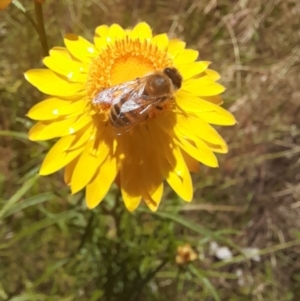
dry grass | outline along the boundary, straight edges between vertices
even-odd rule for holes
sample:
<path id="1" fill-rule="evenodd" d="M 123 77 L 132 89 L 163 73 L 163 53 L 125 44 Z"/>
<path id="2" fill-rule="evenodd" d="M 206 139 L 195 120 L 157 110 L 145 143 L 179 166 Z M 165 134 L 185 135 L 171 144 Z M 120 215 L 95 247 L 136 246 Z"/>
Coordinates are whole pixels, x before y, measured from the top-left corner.
<path id="1" fill-rule="evenodd" d="M 240 269 L 243 274 L 243 285 L 236 279 L 228 279 L 219 276 L 213 281 L 219 291 L 221 300 L 287 301 L 300 299 L 300 245 L 285 245 L 300 236 L 300 73 L 300 3 L 296 0 L 207 0 L 141 1 L 137 0 L 101 1 L 94 0 L 84 1 L 63 0 L 58 2 L 48 0 L 45 9 L 49 45 L 62 45 L 61 34 L 72 31 L 91 39 L 95 27 L 101 23 L 119 23 L 123 26 L 131 26 L 141 20 L 149 22 L 156 32 L 167 32 L 171 35 L 185 39 L 190 47 L 199 49 L 203 59 L 214 61 L 213 67 L 223 75 L 221 82 L 228 88 L 224 95 L 225 105 L 237 117 L 238 125 L 233 128 L 219 130 L 229 143 L 230 154 L 220 157 L 220 169 L 214 170 L 203 167 L 200 175 L 195 175 L 196 191 L 193 207 L 184 207 L 181 214 L 211 229 L 231 228 L 240 231 L 231 240 L 240 247 L 268 248 L 267 254 L 258 262 L 250 261 L 232 262 L 223 266 L 220 271 L 233 274 Z M 25 19 L 13 6 L 0 14 L 0 42 L 6 46 L 0 48 L 0 115 L 0 197 L 7 199 L 16 191 L 28 171 L 39 163 L 37 158 L 45 148 L 32 144 L 20 137 L 12 137 L 3 131 L 26 132 L 31 123 L 23 116 L 29 107 L 40 99 L 40 94 L 23 81 L 22 72 L 30 68 L 40 66 L 40 49 L 32 28 L 25 24 Z M 48 247 L 53 233 L 43 236 L 45 241 L 35 242 L 41 249 L 32 243 L 32 254 L 0 252 L 0 260 L 6 263 L 1 265 L 0 277 L 17 272 L 21 261 L 22 272 L 11 276 L 14 281 L 10 288 L 12 297 L 24 290 L 24 282 L 33 280 L 48 264 L 46 254 L 57 253 L 50 258 L 63 259 L 74 238 L 71 233 L 69 238 L 49 228 L 63 241 L 54 244 L 51 250 L 44 250 L 43 243 Z M 54 176 L 50 181 L 43 180 L 33 189 L 35 193 L 63 188 L 60 178 Z M 5 221 L 3 233 L 18 232 L 22 227 L 23 212 L 18 216 Z M 204 250 L 204 257 L 201 265 L 209 270 L 217 261 Z M 39 219 L 41 212 L 32 211 L 24 213 L 28 224 Z M 65 278 L 62 283 L 68 283 L 65 289 L 71 292 L 77 289 L 73 278 Z M 65 203 L 64 197 L 57 196 L 55 210 L 60 210 Z M 195 289 L 189 300 L 202 300 Z M 14 246 L 28 253 L 24 242 Z M 170 293 L 169 289 L 165 298 L 173 298 Z M 51 291 L 47 286 L 40 290 Z M 55 278 L 55 283 L 59 287 L 59 280 Z M 35 270 L 29 267 L 36 263 Z M 197 241 L 201 237 L 192 237 Z M 30 242 L 30 236 L 25 241 Z"/>

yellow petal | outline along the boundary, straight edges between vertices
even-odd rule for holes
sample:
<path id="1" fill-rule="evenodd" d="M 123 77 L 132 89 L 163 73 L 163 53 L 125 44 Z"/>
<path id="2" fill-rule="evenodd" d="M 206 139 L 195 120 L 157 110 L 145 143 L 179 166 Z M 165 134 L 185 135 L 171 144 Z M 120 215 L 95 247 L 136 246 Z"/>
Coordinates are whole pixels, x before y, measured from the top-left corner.
<path id="1" fill-rule="evenodd" d="M 108 35 L 109 27 L 106 25 L 100 25 L 102 26 L 98 26 L 95 31 L 95 34 L 100 37 L 102 36 L 106 37 L 107 33 Z"/>
<path id="2" fill-rule="evenodd" d="M 185 64 L 194 62 L 198 57 L 199 56 L 199 52 L 195 50 L 191 49 L 183 49 L 174 59 L 174 61 L 176 65 Z"/>
<path id="3" fill-rule="evenodd" d="M 225 91 L 225 88 L 221 85 L 213 81 L 207 76 L 203 76 L 202 78 L 196 79 L 191 79 L 183 82 L 183 85 L 181 89 L 195 95 L 196 96 L 212 96 L 217 95 Z"/>
<path id="4" fill-rule="evenodd" d="M 24 74 L 27 81 L 37 88 L 43 93 L 55 96 L 68 96 L 73 95 L 77 93 L 83 89 L 82 84 L 78 83 L 72 83 L 60 77 L 50 70 L 44 69 L 33 69 L 28 71 Z"/>
<path id="5" fill-rule="evenodd" d="M 83 64 L 72 60 L 63 59 L 55 58 L 48 56 L 43 59 L 43 63 L 50 69 L 59 74 L 62 75 L 72 82 L 78 82 L 85 83 L 87 79 L 87 73 L 88 71 Z"/>
<path id="6" fill-rule="evenodd" d="M 214 154 L 204 142 L 199 139 L 195 141 L 196 146 L 194 145 L 189 141 L 185 138 L 180 135 L 177 135 L 177 140 L 178 138 L 179 145 L 185 152 L 198 161 L 208 166 L 213 167 L 218 167 L 218 162 L 216 157 Z"/>
<path id="7" fill-rule="evenodd" d="M 4 10 L 12 1 L 13 0 L 0 0 L 0 10 Z"/>
<path id="8" fill-rule="evenodd" d="M 96 48 L 100 50 L 107 46 L 108 40 L 107 42 L 107 38 L 110 27 L 109 27 L 106 25 L 102 25 L 97 27 L 95 32 L 94 41 Z"/>
<path id="9" fill-rule="evenodd" d="M 121 187 L 122 197 L 125 205 L 128 211 L 133 212 L 139 205 L 141 201 L 142 197 L 142 186 L 137 170 L 139 169 L 137 165 L 131 165 L 130 167 L 123 163 L 122 168 L 120 172 L 121 182 Z"/>
<path id="10" fill-rule="evenodd" d="M 216 125 L 229 126 L 236 124 L 236 121 L 234 117 L 230 112 L 226 110 L 221 107 L 218 107 L 218 110 L 207 112 L 203 112 L 198 114 L 199 118 L 200 116 L 202 120 L 208 123 Z"/>
<path id="11" fill-rule="evenodd" d="M 97 53 L 97 52 L 94 45 L 85 39 L 81 37 L 74 34 L 66 34 L 64 40 L 64 42 L 68 50 L 74 57 L 83 62 L 87 62 L 88 63 L 90 62 L 92 58 L 94 58 Z"/>
<path id="12" fill-rule="evenodd" d="M 192 115 L 190 115 L 187 117 L 182 114 L 177 114 L 177 123 L 174 129 L 177 134 L 187 138 L 194 141 L 199 138 L 206 141 L 216 145 L 227 145 L 223 138 L 219 135 L 215 129 L 207 123 L 203 121 L 203 120 Z"/>
<path id="13" fill-rule="evenodd" d="M 44 140 L 48 140 L 54 138 L 63 136 L 62 134 L 76 121 L 77 117 L 72 117 L 74 118 L 68 118 L 60 119 L 52 121 L 45 121 L 39 122 L 33 126 L 30 130 L 28 135 L 30 140 L 35 141 Z"/>
<path id="14" fill-rule="evenodd" d="M 223 100 L 221 96 L 219 95 L 214 95 L 216 96 L 200 97 L 203 99 L 209 102 L 213 103 L 217 105 L 219 105 L 223 104 Z"/>
<path id="15" fill-rule="evenodd" d="M 74 101 L 70 101 L 53 97 L 55 98 L 50 98 L 38 103 L 29 110 L 27 116 L 34 120 L 52 120 L 62 116 L 78 114 L 82 113 L 87 104 L 84 100 Z"/>
<path id="16" fill-rule="evenodd" d="M 207 61 L 198 61 L 200 62 L 195 62 L 191 63 L 178 65 L 177 68 L 179 72 L 182 76 L 184 80 L 188 79 L 205 71 L 209 65 L 211 63 Z"/>
<path id="17" fill-rule="evenodd" d="M 169 42 L 168 53 L 171 59 L 172 58 L 173 58 L 179 54 L 185 47 L 186 43 L 178 39 L 171 39 Z"/>
<path id="18" fill-rule="evenodd" d="M 180 166 L 181 168 L 182 169 L 178 170 L 177 171 L 176 166 L 170 166 L 169 171 L 166 177 L 167 182 L 168 182 L 171 187 L 183 200 L 188 201 L 188 202 L 192 200 L 193 194 L 193 187 L 189 171 L 188 170 L 183 158 L 178 148 L 173 148 L 175 149 L 174 153 L 176 156 L 176 164 Z M 162 168 L 164 168 L 164 165 L 161 165 Z"/>
<path id="19" fill-rule="evenodd" d="M 191 178 L 189 173 L 185 175 L 183 180 L 180 179 L 178 175 L 174 172 L 171 171 L 169 175 L 166 180 L 171 187 L 178 195 L 180 197 L 185 201 L 190 203 L 193 197 L 193 188 Z"/>
<path id="20" fill-rule="evenodd" d="M 81 116 L 75 117 L 77 118 L 72 124 L 65 128 L 64 129 L 61 133 L 62 136 L 71 134 L 75 133 L 86 126 L 92 123 L 92 116 L 90 116 L 87 114 L 82 114 Z"/>
<path id="21" fill-rule="evenodd" d="M 68 164 L 66 165 L 64 173 L 64 179 L 65 183 L 69 186 L 70 185 L 73 172 L 78 161 L 78 157 L 77 157 Z"/>
<path id="22" fill-rule="evenodd" d="M 97 27 L 95 32 L 94 41 L 96 48 L 100 50 L 107 46 L 107 36 L 109 31 L 109 27 L 106 25 L 102 25 Z"/>
<path id="23" fill-rule="evenodd" d="M 53 47 L 49 52 L 50 56 L 53 58 L 69 60 L 73 59 L 72 58 L 68 50 L 64 47 Z"/>
<path id="24" fill-rule="evenodd" d="M 147 23 L 143 22 L 139 23 L 135 26 L 130 34 L 130 37 L 133 39 L 141 39 L 139 40 L 151 39 L 152 37 L 152 31 L 150 27 Z"/>
<path id="25" fill-rule="evenodd" d="M 95 45 L 97 48 L 97 49 L 101 51 L 102 50 L 106 48 L 109 42 L 106 40 L 110 40 L 109 39 L 106 35 L 105 37 L 94 37 L 94 41 Z"/>
<path id="26" fill-rule="evenodd" d="M 77 132 L 75 134 L 76 138 L 75 139 L 70 146 L 69 149 L 72 150 L 76 149 L 80 147 L 84 144 L 88 142 L 90 140 L 94 139 L 95 136 L 98 131 L 99 130 L 96 130 L 93 123 L 91 123 L 81 129 Z"/>
<path id="27" fill-rule="evenodd" d="M 208 76 L 212 79 L 210 80 L 216 81 L 220 79 L 221 77 L 219 73 L 211 69 L 207 69 L 205 72 L 207 76 Z"/>
<path id="28" fill-rule="evenodd" d="M 165 134 L 161 129 L 166 130 L 163 128 L 161 128 L 162 122 L 149 124 L 149 135 L 151 138 L 151 133 L 156 133 L 156 142 L 160 147 L 160 155 L 158 158 L 158 162 L 157 164 L 160 168 L 161 173 L 175 192 L 182 198 L 187 201 L 191 200 L 193 192 L 193 189 L 189 171 L 188 170 L 185 162 L 182 156 L 180 148 L 174 144 L 170 137 Z M 152 147 L 151 151 L 154 152 L 156 148 Z M 169 118 L 164 118 L 165 122 Z M 172 130 L 172 140 L 174 135 Z M 155 144 L 152 142 L 153 146 Z"/>
<path id="29" fill-rule="evenodd" d="M 139 205 L 141 201 L 142 197 L 141 192 L 138 194 L 133 194 L 127 192 L 131 190 L 132 189 L 126 189 L 128 188 L 127 186 L 124 190 L 123 186 L 121 186 L 122 196 L 124 203 L 126 207 L 129 212 L 133 212 Z"/>
<path id="30" fill-rule="evenodd" d="M 168 151 L 165 147 L 164 150 L 164 155 L 172 169 L 172 171 L 176 172 L 177 175 L 182 178 L 184 177 L 185 167 L 185 161 L 183 160 L 181 152 L 177 145 L 176 144 L 175 146 L 173 141 L 171 146 L 171 144 L 167 147 L 169 147 L 169 149 Z"/>
<path id="31" fill-rule="evenodd" d="M 143 196 L 144 201 L 147 205 L 150 210 L 154 212 L 157 211 L 158 208 L 163 194 L 164 186 L 162 181 L 158 187 L 157 187 L 155 191 L 154 190 L 151 194 L 147 193 L 144 193 Z"/>
<path id="32" fill-rule="evenodd" d="M 176 137 L 178 144 L 185 152 L 198 161 L 204 164 L 213 167 L 218 167 L 218 162 L 216 157 L 212 151 L 202 139 L 198 136 L 199 128 L 201 128 L 201 125 L 198 126 L 198 128 L 194 128 L 186 122 L 181 121 L 174 129 Z M 203 136 L 203 140 L 207 137 L 201 133 L 200 136 Z M 223 140 L 221 140 L 224 144 Z"/>
<path id="33" fill-rule="evenodd" d="M 208 123 L 219 125 L 232 125 L 236 123 L 234 116 L 229 112 L 221 107 L 210 102 L 180 90 L 176 97 L 176 103 L 184 112 L 195 115 Z"/>
<path id="34" fill-rule="evenodd" d="M 152 43 L 156 45 L 159 49 L 164 50 L 168 48 L 169 43 L 169 39 L 167 35 L 168 34 L 161 34 L 154 36 L 152 39 Z"/>
<path id="35" fill-rule="evenodd" d="M 210 143 L 206 141 L 204 141 L 213 152 L 218 153 L 227 153 L 228 151 L 228 146 L 226 145 L 217 145 Z"/>
<path id="36" fill-rule="evenodd" d="M 120 174 L 121 190 L 124 203 L 127 209 L 132 212 L 137 208 L 141 201 L 142 195 L 142 190 L 143 182 L 141 178 L 141 172 L 140 165 L 136 163 L 136 159 L 130 153 L 130 143 L 127 139 L 123 139 L 122 149 L 126 157 L 121 162 Z"/>
<path id="37" fill-rule="evenodd" d="M 98 143 L 95 138 L 89 142 L 84 152 L 82 153 L 74 170 L 71 183 L 71 187 L 72 193 L 76 193 L 85 187 L 89 183 L 90 183 L 100 165 L 104 162 L 108 155 L 112 147 L 106 143 L 105 138 L 100 136 L 96 138 L 101 142 Z"/>
<path id="38" fill-rule="evenodd" d="M 122 39 L 125 35 L 124 29 L 120 26 L 117 24 L 112 24 L 109 29 L 107 35 L 107 41 L 110 42 L 117 39 Z"/>
<path id="39" fill-rule="evenodd" d="M 91 209 L 95 208 L 103 199 L 109 190 L 113 182 L 117 175 L 118 171 L 118 163 L 116 157 L 109 155 L 96 172 L 96 176 L 91 183 L 87 185 L 86 190 L 86 203 L 88 208 Z"/>
<path id="40" fill-rule="evenodd" d="M 161 200 L 163 189 L 162 183 L 163 181 L 163 177 L 159 166 L 160 164 L 159 156 L 162 154 L 159 152 L 160 144 L 156 142 L 164 140 L 160 133 L 156 133 L 155 138 L 150 133 L 150 128 L 149 131 L 146 127 L 142 127 L 137 135 L 135 135 L 135 141 L 131 144 L 140 146 L 139 152 L 139 156 L 142 161 L 135 163 L 140 165 L 141 171 L 141 178 L 143 182 L 142 188 L 143 192 L 143 196 L 145 201 L 151 210 L 156 210 Z M 130 152 L 134 155 L 134 149 Z"/>
<path id="41" fill-rule="evenodd" d="M 77 157 L 79 156 L 83 149 L 84 148 L 79 148 L 75 150 L 71 151 L 68 151 L 68 148 L 74 139 L 74 136 L 67 136 L 58 140 L 50 150 L 47 154 L 42 164 L 40 171 L 40 175 L 48 175 L 57 171 L 67 165 Z"/>
<path id="42" fill-rule="evenodd" d="M 192 172 L 198 173 L 200 169 L 200 165 L 199 162 L 192 157 L 183 150 L 181 150 L 182 155 L 187 166 L 189 171 Z"/>

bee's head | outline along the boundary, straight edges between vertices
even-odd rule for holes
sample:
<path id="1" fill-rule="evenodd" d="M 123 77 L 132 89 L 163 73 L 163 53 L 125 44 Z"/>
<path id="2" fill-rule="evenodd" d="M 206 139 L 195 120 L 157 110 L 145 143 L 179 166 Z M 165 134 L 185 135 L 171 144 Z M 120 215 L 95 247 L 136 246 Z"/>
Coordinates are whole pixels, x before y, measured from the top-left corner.
<path id="1" fill-rule="evenodd" d="M 172 68 L 168 67 L 166 68 L 165 68 L 163 72 L 170 78 L 175 88 L 178 89 L 181 87 L 182 83 L 182 77 L 176 68 Z"/>
<path id="2" fill-rule="evenodd" d="M 147 84 L 145 91 L 146 94 L 154 95 L 158 95 L 167 94 L 171 92 L 171 90 L 170 79 L 160 74 L 153 74 Z"/>

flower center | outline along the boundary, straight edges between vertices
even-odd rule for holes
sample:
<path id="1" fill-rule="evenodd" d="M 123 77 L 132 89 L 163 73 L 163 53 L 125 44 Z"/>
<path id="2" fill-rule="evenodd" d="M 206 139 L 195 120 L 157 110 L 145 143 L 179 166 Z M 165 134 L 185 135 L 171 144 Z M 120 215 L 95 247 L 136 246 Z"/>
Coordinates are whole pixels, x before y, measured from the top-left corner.
<path id="1" fill-rule="evenodd" d="M 172 67 L 172 61 L 168 56 L 167 51 L 159 49 L 157 46 L 146 40 L 142 41 L 138 39 L 130 39 L 127 35 L 124 39 L 118 40 L 108 45 L 92 62 L 90 69 L 86 88 L 89 98 L 93 99 L 97 93 L 105 89 L 146 75 L 155 71 L 162 70 L 167 67 Z M 107 105 L 103 105 L 103 108 L 100 104 L 100 111 L 107 111 L 108 109 Z M 97 104 L 97 108 L 99 111 L 99 107 Z"/>

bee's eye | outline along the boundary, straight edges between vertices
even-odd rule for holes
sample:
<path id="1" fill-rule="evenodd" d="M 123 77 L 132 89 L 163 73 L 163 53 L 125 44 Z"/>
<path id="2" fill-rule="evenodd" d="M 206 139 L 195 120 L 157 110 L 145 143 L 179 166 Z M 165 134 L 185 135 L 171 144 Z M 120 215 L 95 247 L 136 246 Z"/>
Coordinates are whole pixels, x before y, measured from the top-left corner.
<path id="1" fill-rule="evenodd" d="M 165 68 L 163 72 L 170 78 L 174 86 L 178 89 L 181 87 L 182 82 L 182 78 L 181 76 L 175 68 Z"/>
<path id="2" fill-rule="evenodd" d="M 171 68 L 165 68 L 164 71 L 165 74 L 169 76 L 171 76 L 169 75 L 174 73 L 174 70 Z"/>

